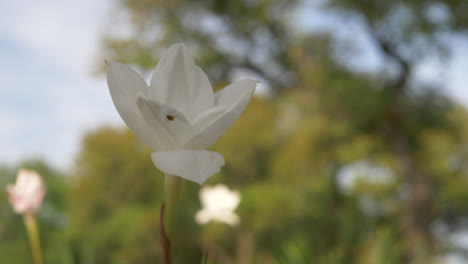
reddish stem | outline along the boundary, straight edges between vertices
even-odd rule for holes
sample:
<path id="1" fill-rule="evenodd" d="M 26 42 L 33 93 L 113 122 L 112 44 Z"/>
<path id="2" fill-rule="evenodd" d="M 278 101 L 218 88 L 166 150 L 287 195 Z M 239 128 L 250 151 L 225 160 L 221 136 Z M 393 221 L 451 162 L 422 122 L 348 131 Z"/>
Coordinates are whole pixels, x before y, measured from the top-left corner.
<path id="1" fill-rule="evenodd" d="M 162 260 L 164 264 L 171 264 L 171 243 L 168 237 L 167 236 L 165 229 L 164 217 L 165 211 L 165 203 L 163 203 L 161 207 L 160 214 L 160 233 L 161 243 L 163 254 L 163 260 Z"/>

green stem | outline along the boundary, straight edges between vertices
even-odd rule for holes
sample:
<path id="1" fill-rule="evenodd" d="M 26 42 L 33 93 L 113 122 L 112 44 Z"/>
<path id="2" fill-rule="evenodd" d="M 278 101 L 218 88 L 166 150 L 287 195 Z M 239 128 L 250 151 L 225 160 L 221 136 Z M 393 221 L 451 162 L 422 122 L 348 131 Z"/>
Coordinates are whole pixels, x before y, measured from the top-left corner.
<path id="1" fill-rule="evenodd" d="M 182 183 L 182 178 L 173 175 L 165 174 L 165 190 L 164 213 L 164 224 L 163 228 L 164 228 L 165 235 L 169 243 L 169 245 L 165 252 L 166 256 L 170 259 L 172 239 L 173 237 L 173 233 L 176 211 L 177 201 L 181 191 Z"/>
<path id="2" fill-rule="evenodd" d="M 24 215 L 24 220 L 27 231 L 29 236 L 33 259 L 35 264 L 43 264 L 43 258 L 41 248 L 40 237 L 36 219 L 34 215 L 34 214 L 29 213 Z"/>

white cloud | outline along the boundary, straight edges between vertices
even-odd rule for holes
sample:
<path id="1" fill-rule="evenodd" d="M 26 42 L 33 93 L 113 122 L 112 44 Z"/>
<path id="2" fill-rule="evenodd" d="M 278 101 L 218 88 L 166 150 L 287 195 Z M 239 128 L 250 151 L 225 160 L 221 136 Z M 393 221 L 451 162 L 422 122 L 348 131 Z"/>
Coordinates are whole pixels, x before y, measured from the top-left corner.
<path id="1" fill-rule="evenodd" d="M 2 127 L 0 134 L 0 162 L 14 163 L 28 157 L 40 156 L 57 166 L 64 168 L 70 165 L 78 148 L 82 133 L 103 123 L 122 124 L 112 104 L 103 78 L 96 79 L 90 76 L 95 59 L 92 55 L 98 50 L 99 25 L 103 22 L 100 18 L 108 15 L 110 1 L 51 1 L 1 1 L 0 6 L 0 77 L 2 81 L 0 88 L 0 123 Z"/>
<path id="2" fill-rule="evenodd" d="M 98 41 L 98 34 L 99 25 L 103 22 L 101 18 L 106 16 L 109 9 L 110 1 L 93 1 L 89 0 L 79 1 L 60 1 L 56 0 L 34 1 L 18 0 L 20 1 L 7 1 L 0 7 L 4 10 L 0 17 L 0 32 L 16 40 L 27 48 L 32 50 L 63 67 L 73 70 L 76 73 L 83 73 L 86 65 L 90 63 L 89 58 L 96 50 L 96 45 Z"/>

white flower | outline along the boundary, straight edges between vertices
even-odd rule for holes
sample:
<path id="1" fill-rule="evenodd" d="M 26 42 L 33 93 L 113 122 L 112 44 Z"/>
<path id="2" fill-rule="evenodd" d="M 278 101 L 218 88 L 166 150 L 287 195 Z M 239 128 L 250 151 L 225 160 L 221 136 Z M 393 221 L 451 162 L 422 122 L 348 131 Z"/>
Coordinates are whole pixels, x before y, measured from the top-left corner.
<path id="1" fill-rule="evenodd" d="M 224 158 L 218 153 L 205 150 L 215 142 L 239 116 L 244 110 L 250 100 L 256 86 L 257 82 L 253 80 L 243 80 L 232 84 L 214 94 L 208 78 L 187 53 L 183 44 L 175 44 L 164 53 L 155 69 L 149 86 L 136 72 L 126 65 L 115 62 L 108 63 L 107 80 L 113 102 L 120 115 L 129 128 L 147 145 L 153 150 L 152 159 L 157 168 L 166 173 L 184 178 L 201 184 L 209 177 L 218 172 L 224 164 Z"/>
<path id="2" fill-rule="evenodd" d="M 21 169 L 18 173 L 15 185 L 8 185 L 7 190 L 9 197 L 10 202 L 15 212 L 20 214 L 35 213 L 40 207 L 45 194 L 45 187 L 40 176 L 37 172 L 25 169 Z"/>
<path id="3" fill-rule="evenodd" d="M 239 204 L 241 199 L 240 193 L 236 191 L 231 191 L 224 185 L 220 184 L 213 187 L 203 187 L 200 192 L 200 199 L 203 207 L 202 210 L 198 211 L 196 215 L 196 221 L 200 224 L 205 224 L 211 221 L 216 221 L 223 222 L 229 225 L 233 226 L 239 224 L 239 218 L 234 211 Z"/>

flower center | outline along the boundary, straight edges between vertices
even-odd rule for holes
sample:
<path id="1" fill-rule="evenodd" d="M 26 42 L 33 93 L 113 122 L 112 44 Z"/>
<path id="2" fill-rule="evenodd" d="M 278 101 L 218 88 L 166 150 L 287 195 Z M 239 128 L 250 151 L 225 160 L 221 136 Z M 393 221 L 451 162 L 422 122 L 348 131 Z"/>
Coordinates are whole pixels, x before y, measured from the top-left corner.
<path id="1" fill-rule="evenodd" d="M 172 115 L 168 115 L 166 116 L 167 120 L 172 121 L 176 118 Z"/>

